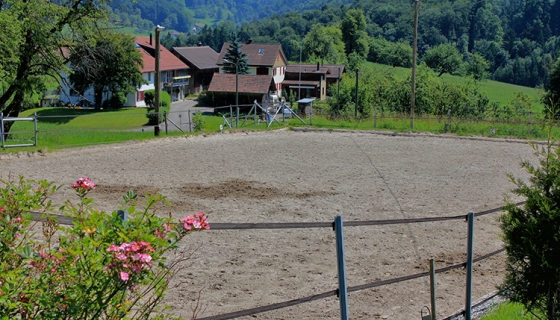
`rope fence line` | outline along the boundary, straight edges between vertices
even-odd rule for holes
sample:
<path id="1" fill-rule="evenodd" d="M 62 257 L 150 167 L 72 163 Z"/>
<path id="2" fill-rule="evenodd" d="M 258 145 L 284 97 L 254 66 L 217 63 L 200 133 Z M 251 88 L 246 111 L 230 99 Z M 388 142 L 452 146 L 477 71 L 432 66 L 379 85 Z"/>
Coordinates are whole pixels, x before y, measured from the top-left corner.
<path id="1" fill-rule="evenodd" d="M 372 282 L 360 285 L 345 287 L 305 297 L 249 309 L 201 318 L 199 320 L 221 319 L 220 320 L 230 319 L 257 314 L 293 306 L 342 294 L 346 295 L 349 292 L 354 292 L 406 281 L 420 278 L 430 276 L 430 272 L 423 272 L 415 274 Z M 307 223 L 213 223 L 211 230 L 236 230 L 259 229 L 318 228 L 331 228 L 336 231 L 335 227 L 335 223 L 327 222 L 311 222 Z M 505 208 L 500 207 L 466 215 L 460 215 L 444 217 L 435 217 L 404 219 L 360 221 L 350 221 L 344 224 L 344 226 L 365 226 L 399 224 L 408 223 L 432 222 L 466 219 L 465 220 L 473 219 L 468 217 L 478 217 L 501 211 Z M 71 225 L 73 222 L 73 218 L 65 216 L 53 214 L 44 214 L 36 212 L 29 212 L 34 220 L 39 221 L 45 221 L 49 218 L 53 218 L 63 225 Z M 435 273 L 441 273 L 460 268 L 468 268 L 468 261 L 461 263 L 452 265 L 435 270 Z M 467 260 L 472 259 L 472 263 L 484 260 L 505 251 L 503 248 L 474 259 L 467 256 Z M 519 202 L 514 205 L 521 205 L 526 202 Z"/>
<path id="2" fill-rule="evenodd" d="M 199 318 L 197 320 L 221 320 L 232 319 L 256 314 L 288 307 L 316 300 L 327 298 L 331 296 L 338 295 L 338 290 L 339 289 L 301 298 L 254 308 L 218 315 Z M 354 292 L 377 287 L 406 281 L 429 276 L 430 272 L 429 271 L 416 274 L 389 279 L 377 281 L 361 285 L 348 287 L 348 292 Z M 434 270 L 437 273 L 441 273 L 456 269 L 462 268 L 466 266 L 466 262 L 465 262 Z M 473 260 L 473 262 L 477 262 L 498 254 L 506 250 L 504 249 L 500 249 L 482 256 Z"/>
<path id="3" fill-rule="evenodd" d="M 320 228 L 333 228 L 333 222 L 304 222 L 300 223 L 212 223 L 210 231 L 215 230 L 229 230 L 284 229 L 297 229 Z M 415 223 L 432 222 L 455 220 L 466 220 L 467 215 L 454 215 L 456 216 L 415 218 L 401 219 L 371 220 L 361 221 L 350 221 L 344 222 L 344 226 L 364 226 L 387 225 Z M 42 221 L 46 221 L 45 216 L 48 216 L 57 219 L 60 224 L 65 225 L 71 225 L 73 220 L 69 217 L 55 214 L 43 214 L 35 212 L 29 212 L 34 220 Z M 505 208 L 500 207 L 475 213 L 475 217 L 478 217 L 501 211 Z M 515 203 L 516 206 L 523 205 L 525 201 Z"/>

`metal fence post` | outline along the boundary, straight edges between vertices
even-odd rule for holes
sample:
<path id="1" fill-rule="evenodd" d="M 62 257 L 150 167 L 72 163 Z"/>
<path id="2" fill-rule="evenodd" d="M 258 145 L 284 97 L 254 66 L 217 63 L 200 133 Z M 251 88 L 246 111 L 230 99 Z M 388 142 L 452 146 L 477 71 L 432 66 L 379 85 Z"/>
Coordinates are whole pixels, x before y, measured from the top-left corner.
<path id="1" fill-rule="evenodd" d="M 435 263 L 434 258 L 430 258 L 430 283 L 431 303 L 431 320 L 436 320 L 437 316 L 436 309 L 436 290 L 435 269 Z"/>
<path id="2" fill-rule="evenodd" d="M 313 105 L 311 102 L 310 107 L 310 126 L 312 126 L 312 122 L 313 110 Z"/>
<path id="3" fill-rule="evenodd" d="M 188 116 L 189 128 L 189 132 L 192 132 L 192 125 L 191 110 L 188 110 Z"/>
<path id="4" fill-rule="evenodd" d="M 127 213 L 125 211 L 121 210 L 117 210 L 117 213 L 119 217 L 122 221 L 126 221 L 128 220 L 127 215 Z"/>
<path id="5" fill-rule="evenodd" d="M 34 116 L 34 146 L 37 146 L 37 141 L 38 129 L 37 118 L 37 114 L 35 111 Z"/>
<path id="6" fill-rule="evenodd" d="M 239 117 L 239 106 L 236 106 L 236 118 L 235 127 L 238 128 L 239 126 L 238 127 Z"/>
<path id="7" fill-rule="evenodd" d="M 165 110 L 164 112 L 163 116 L 164 114 L 165 126 L 165 130 L 167 136 L 168 133 L 168 124 L 167 117 L 167 113 Z"/>
<path id="8" fill-rule="evenodd" d="M 473 257 L 474 233 L 474 212 L 469 212 L 467 216 L 468 228 L 467 258 L 466 267 L 466 293 L 465 312 L 464 316 L 465 320 L 471 320 L 472 290 L 472 279 Z"/>
<path id="9" fill-rule="evenodd" d="M 336 249 L 337 255 L 338 277 L 339 288 L 338 289 L 338 295 L 340 303 L 340 310 L 341 320 L 348 320 L 348 309 L 347 294 L 346 273 L 345 269 L 344 246 L 343 227 L 342 216 L 336 216 L 334 223 L 334 228 L 336 235 Z"/>

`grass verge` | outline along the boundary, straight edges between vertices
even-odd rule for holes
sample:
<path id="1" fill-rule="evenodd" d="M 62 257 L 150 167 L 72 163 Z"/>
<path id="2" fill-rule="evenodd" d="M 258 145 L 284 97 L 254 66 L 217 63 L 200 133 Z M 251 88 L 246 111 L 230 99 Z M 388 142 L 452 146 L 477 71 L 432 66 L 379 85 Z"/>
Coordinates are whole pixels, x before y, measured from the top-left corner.
<path id="1" fill-rule="evenodd" d="M 537 318 L 527 312 L 523 306 L 523 305 L 515 303 L 511 303 L 503 303 L 499 305 L 494 309 L 487 315 L 481 318 L 481 320 L 533 320 Z"/>

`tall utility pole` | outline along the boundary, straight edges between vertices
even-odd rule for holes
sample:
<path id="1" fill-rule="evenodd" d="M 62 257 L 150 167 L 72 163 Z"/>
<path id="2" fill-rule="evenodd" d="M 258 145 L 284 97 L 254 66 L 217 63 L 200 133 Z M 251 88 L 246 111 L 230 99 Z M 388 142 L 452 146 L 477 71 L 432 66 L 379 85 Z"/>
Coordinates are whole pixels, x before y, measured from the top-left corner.
<path id="1" fill-rule="evenodd" d="M 414 121 L 415 97 L 416 85 L 415 81 L 416 75 L 416 67 L 417 45 L 418 22 L 419 0 L 416 0 L 415 3 L 414 24 L 413 45 L 412 68 L 412 74 L 411 78 L 412 82 L 411 99 L 411 129 L 414 129 Z"/>
<path id="2" fill-rule="evenodd" d="M 161 83 L 160 76 L 160 32 L 165 28 L 157 25 L 155 29 L 155 75 L 154 79 L 155 83 L 155 102 L 154 111 L 156 118 L 156 124 L 154 128 L 154 135 L 158 137 L 160 133 L 159 120 L 160 94 L 160 87 Z"/>

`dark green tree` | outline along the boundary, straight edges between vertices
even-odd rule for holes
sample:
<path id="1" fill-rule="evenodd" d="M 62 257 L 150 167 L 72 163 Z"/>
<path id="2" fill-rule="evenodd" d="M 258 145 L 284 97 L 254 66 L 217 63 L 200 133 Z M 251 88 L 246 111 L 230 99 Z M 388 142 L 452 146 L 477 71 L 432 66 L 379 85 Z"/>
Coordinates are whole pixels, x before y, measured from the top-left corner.
<path id="1" fill-rule="evenodd" d="M 468 60 L 466 66 L 466 74 L 473 77 L 476 80 L 482 80 L 488 78 L 489 75 L 488 70 L 490 66 L 489 62 L 485 58 L 478 54 L 474 53 L 475 54 L 469 54 Z"/>
<path id="2" fill-rule="evenodd" d="M 224 56 L 223 65 L 223 69 L 225 73 L 235 74 L 237 69 L 238 74 L 249 74 L 249 68 L 247 62 L 247 54 L 242 51 L 237 39 L 236 39 L 229 44 L 229 48 Z"/>
<path id="3" fill-rule="evenodd" d="M 355 9 L 351 9 L 347 11 L 345 16 L 341 23 L 342 38 L 346 47 L 346 52 L 348 56 L 353 52 L 355 52 L 359 55 L 365 58 L 369 52 L 368 38 L 366 30 L 366 19 L 362 10 Z"/>
<path id="4" fill-rule="evenodd" d="M 452 44 L 442 44 L 431 49 L 427 51 L 425 55 L 421 60 L 426 63 L 427 66 L 431 68 L 438 73 L 438 77 L 445 73 L 453 74 L 461 69 L 462 63 L 462 56 L 456 47 Z"/>
<path id="5" fill-rule="evenodd" d="M 70 75 L 70 80 L 75 90 L 81 92 L 91 88 L 94 90 L 95 105 L 98 110 L 101 107 L 102 95 L 105 90 L 114 94 L 120 92 L 125 94 L 129 92 L 133 92 L 141 85 L 146 82 L 139 68 L 142 63 L 142 55 L 136 48 L 134 44 L 134 39 L 130 36 L 119 34 L 103 33 L 95 43 L 89 44 L 85 43 L 78 47 L 70 56 L 70 60 L 73 71 Z"/>
<path id="6" fill-rule="evenodd" d="M 560 58 L 554 64 L 550 72 L 549 76 L 549 80 L 548 84 L 546 88 L 546 93 L 544 97 L 544 103 L 550 111 L 553 114 L 558 117 L 560 101 Z"/>
<path id="7" fill-rule="evenodd" d="M 344 44 L 342 41 L 342 34 L 340 29 L 336 27 L 325 27 L 320 24 L 314 24 L 310 31 L 303 40 L 304 61 L 313 61 L 320 60 L 322 64 L 326 61 L 328 63 L 344 63 L 346 59 L 344 49 Z"/>
<path id="8" fill-rule="evenodd" d="M 514 194 L 526 198 L 525 205 L 517 206 L 509 200 L 505 208 L 506 213 L 500 217 L 501 229 L 507 255 L 506 275 L 504 283 L 499 287 L 501 294 L 512 301 L 523 304 L 529 312 L 547 319 L 560 319 L 560 149 L 553 146 L 553 141 L 549 140 L 548 145 L 543 147 L 532 146 L 539 159 L 539 166 L 534 165 L 529 161 L 524 161 L 520 163 L 530 176 L 528 184 L 524 179 L 516 179 L 510 175 L 510 179 L 515 185 Z"/>

